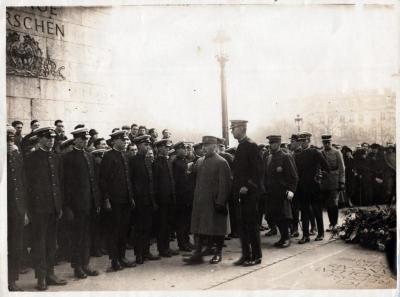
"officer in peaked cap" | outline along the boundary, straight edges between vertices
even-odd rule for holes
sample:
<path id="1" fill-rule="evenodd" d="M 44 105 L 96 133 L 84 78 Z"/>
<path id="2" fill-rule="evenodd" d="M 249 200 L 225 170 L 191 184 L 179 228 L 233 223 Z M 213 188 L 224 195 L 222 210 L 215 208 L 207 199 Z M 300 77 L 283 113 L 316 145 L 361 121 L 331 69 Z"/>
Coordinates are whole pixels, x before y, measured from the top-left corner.
<path id="1" fill-rule="evenodd" d="M 247 121 L 243 120 L 231 120 L 231 130 L 234 137 L 239 143 L 232 166 L 233 176 L 232 191 L 238 228 L 241 241 L 242 255 L 240 259 L 233 264 L 237 265 L 250 266 L 260 264 L 262 256 L 260 241 L 260 237 L 258 221 L 258 198 L 261 193 L 262 161 L 257 144 L 248 138 L 246 134 L 247 126 Z"/>
<path id="2" fill-rule="evenodd" d="M 299 177 L 298 190 L 296 194 L 296 199 L 298 200 L 301 213 L 303 233 L 303 238 L 297 243 L 302 244 L 310 242 L 310 237 L 309 226 L 311 213 L 309 212 L 311 207 L 316 220 L 318 234 L 315 240 L 318 241 L 323 240 L 324 234 L 324 230 L 321 199 L 319 198 L 320 188 L 318 177 L 320 169 L 325 171 L 329 171 L 329 165 L 319 150 L 310 147 L 311 133 L 304 132 L 299 135 L 299 141 L 301 142 L 302 150 L 295 158 Z"/>
<path id="3" fill-rule="evenodd" d="M 55 276 L 54 271 L 56 245 L 57 227 L 57 220 L 62 216 L 62 181 L 61 177 L 62 171 L 62 166 L 61 157 L 53 152 L 54 140 L 56 135 L 53 127 L 45 127 L 34 130 L 39 139 L 39 149 L 31 153 L 26 160 L 26 167 L 27 185 L 28 191 L 32 197 L 36 197 L 29 206 L 29 210 L 32 220 L 32 230 L 35 235 L 33 243 L 33 251 L 35 255 L 35 274 L 38 280 L 37 287 L 38 290 L 46 290 L 48 285 L 65 285 L 66 281 Z"/>
<path id="4" fill-rule="evenodd" d="M 66 153 L 72 150 L 73 148 L 74 139 L 68 139 L 61 142 L 60 147 L 61 153 Z"/>
<path id="5" fill-rule="evenodd" d="M 133 191 L 131 181 L 131 175 L 126 152 L 129 139 L 125 130 L 118 130 L 110 134 L 112 141 L 112 149 L 104 153 L 100 168 L 100 188 L 103 198 L 104 210 L 110 214 L 109 228 L 110 232 L 109 241 L 109 257 L 111 261 L 111 266 L 114 271 L 120 270 L 124 267 L 131 267 L 135 266 L 133 262 L 128 260 L 125 256 L 125 252 L 127 239 L 127 235 L 129 231 L 132 210 L 135 206 Z"/>
<path id="6" fill-rule="evenodd" d="M 161 258 L 150 253 L 150 242 L 153 220 L 153 213 L 157 210 L 158 206 L 155 200 L 154 193 L 154 182 L 153 169 L 150 163 L 146 162 L 146 156 L 151 147 L 150 135 L 142 135 L 135 138 L 134 141 L 138 148 L 138 153 L 130 159 L 131 181 L 136 204 L 135 221 L 135 246 L 136 264 L 143 264 L 145 260 L 158 260 Z"/>
<path id="7" fill-rule="evenodd" d="M 22 255 L 23 231 L 24 223 L 27 223 L 26 204 L 26 190 L 24 181 L 23 162 L 22 153 L 20 152 L 15 144 L 15 136 L 16 130 L 11 126 L 7 126 L 7 202 L 8 242 L 8 286 L 10 291 L 24 291 L 16 285 L 19 275 L 20 263 L 20 259 Z"/>
<path id="8" fill-rule="evenodd" d="M 265 172 L 265 179 L 264 183 L 267 195 L 267 199 L 266 208 L 273 220 L 277 225 L 279 229 L 281 237 L 279 241 L 275 243 L 276 247 L 284 248 L 290 246 L 289 223 L 293 218 L 291 202 L 296 191 L 298 179 L 295 162 L 292 156 L 284 152 L 281 147 L 281 135 L 271 135 L 267 137 L 270 143 L 271 153 L 268 158 L 267 165 Z"/>
<path id="9" fill-rule="evenodd" d="M 179 250 L 189 252 L 195 247 L 190 242 L 189 238 L 190 226 L 192 199 L 188 169 L 188 161 L 187 157 L 188 153 L 186 149 L 186 143 L 183 141 L 179 141 L 174 146 L 174 148 L 176 155 L 172 162 L 172 168 L 175 182 L 176 204 L 176 210 L 175 223 Z"/>
<path id="10" fill-rule="evenodd" d="M 79 128 L 71 132 L 74 139 L 74 146 L 72 151 L 65 154 L 63 162 L 64 166 L 64 203 L 66 211 L 72 219 L 72 248 L 71 265 L 74 269 L 74 273 L 75 277 L 82 279 L 88 276 L 97 276 L 98 272 L 90 268 L 89 264 L 90 254 L 91 223 L 93 219 L 93 215 L 99 213 L 100 209 L 100 198 L 99 191 L 94 169 L 94 160 L 92 155 L 85 151 L 86 150 L 90 136 L 87 128 Z"/>
<path id="11" fill-rule="evenodd" d="M 324 157 L 327 161 L 329 166 L 329 171 L 324 173 L 324 177 L 321 184 L 321 196 L 326 204 L 328 214 L 329 222 L 329 227 L 326 231 L 331 231 L 335 229 L 338 222 L 339 211 L 338 209 L 339 195 L 339 191 L 343 191 L 345 188 L 345 167 L 343 157 L 341 152 L 337 149 L 332 146 L 332 136 L 327 134 L 323 134 L 321 138 L 323 144 L 323 148 L 322 153 Z"/>
<path id="12" fill-rule="evenodd" d="M 172 166 L 170 162 L 168 162 L 168 153 L 172 146 L 172 142 L 168 139 L 162 139 L 155 142 L 154 144 L 158 151 L 158 154 L 155 160 L 153 169 L 154 181 L 154 186 L 155 200 L 158 206 L 158 214 L 157 247 L 160 257 L 170 257 L 179 253 L 170 248 L 170 239 L 171 227 L 173 224 L 173 213 L 176 201 L 174 180 L 172 170 Z"/>

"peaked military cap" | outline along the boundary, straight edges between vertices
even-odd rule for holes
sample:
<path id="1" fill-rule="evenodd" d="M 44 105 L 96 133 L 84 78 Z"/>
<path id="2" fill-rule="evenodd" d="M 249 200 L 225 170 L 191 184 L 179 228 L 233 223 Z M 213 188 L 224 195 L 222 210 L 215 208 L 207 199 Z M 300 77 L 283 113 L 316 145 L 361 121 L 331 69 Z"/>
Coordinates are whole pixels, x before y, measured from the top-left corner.
<path id="1" fill-rule="evenodd" d="M 83 138 L 83 137 L 87 139 L 89 138 L 89 133 L 87 128 L 78 128 L 71 132 L 71 134 L 72 134 L 74 138 Z"/>
<path id="2" fill-rule="evenodd" d="M 40 138 L 40 137 L 55 138 L 56 136 L 56 134 L 54 128 L 50 127 L 41 127 L 43 128 L 39 128 L 33 131 L 34 135 L 35 135 Z"/>
<path id="3" fill-rule="evenodd" d="M 178 149 L 182 148 L 186 148 L 187 144 L 183 141 L 180 141 L 178 142 L 173 146 L 175 151 Z"/>
<path id="4" fill-rule="evenodd" d="M 281 135 L 270 135 L 266 137 L 269 141 L 270 144 L 273 143 L 281 142 Z"/>
<path id="5" fill-rule="evenodd" d="M 172 141 L 171 141 L 168 139 L 163 139 L 159 140 L 154 143 L 156 147 L 164 146 L 168 147 L 172 147 Z"/>
<path id="6" fill-rule="evenodd" d="M 110 134 L 111 139 L 113 140 L 118 139 L 122 139 L 129 140 L 129 136 L 128 138 L 127 133 L 125 130 L 116 130 L 116 131 Z"/>
<path id="7" fill-rule="evenodd" d="M 136 144 L 147 143 L 151 143 L 150 137 L 151 139 L 150 135 L 142 135 L 140 136 L 139 136 L 135 138 L 134 137 L 133 143 Z"/>
<path id="8" fill-rule="evenodd" d="M 219 144 L 219 139 L 217 137 L 211 136 L 203 136 L 202 139 L 202 143 L 205 144 Z"/>
<path id="9" fill-rule="evenodd" d="M 332 137 L 331 135 L 325 134 L 320 136 L 322 137 L 321 138 L 323 142 L 326 141 L 331 141 Z"/>
<path id="10" fill-rule="evenodd" d="M 308 132 L 301 132 L 303 133 L 299 134 L 298 139 L 299 141 L 306 140 L 311 138 L 312 134 Z"/>
<path id="11" fill-rule="evenodd" d="M 93 129 L 90 129 L 89 131 L 89 135 L 92 136 L 99 134 L 97 130 Z"/>
<path id="12" fill-rule="evenodd" d="M 231 126 L 230 128 L 232 129 L 236 127 L 246 126 L 248 122 L 249 121 L 243 120 L 231 120 Z"/>
<path id="13" fill-rule="evenodd" d="M 298 141 L 299 137 L 299 134 L 292 134 L 290 138 L 290 140 L 294 141 Z"/>

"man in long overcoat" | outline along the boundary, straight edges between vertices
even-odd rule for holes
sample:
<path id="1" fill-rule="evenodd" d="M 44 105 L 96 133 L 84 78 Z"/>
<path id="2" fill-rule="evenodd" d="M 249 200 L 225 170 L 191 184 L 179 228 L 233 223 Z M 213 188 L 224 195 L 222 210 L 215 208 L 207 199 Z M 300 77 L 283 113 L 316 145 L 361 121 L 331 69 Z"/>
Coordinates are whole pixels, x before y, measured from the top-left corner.
<path id="1" fill-rule="evenodd" d="M 65 155 L 63 160 L 64 168 L 64 202 L 65 208 L 71 217 L 72 225 L 72 250 L 71 265 L 74 269 L 74 276 L 82 279 L 88 276 L 97 276 L 98 272 L 89 267 L 90 252 L 91 226 L 93 216 L 100 212 L 100 200 L 98 184 L 95 174 L 93 156 L 89 153 L 85 151 L 88 142 L 89 134 L 87 128 L 79 128 L 70 133 L 74 136 L 74 145 L 73 150 Z"/>
<path id="2" fill-rule="evenodd" d="M 195 236 L 195 250 L 192 256 L 183 260 L 189 264 L 201 263 L 203 261 L 202 256 L 202 248 L 204 243 L 208 243 L 211 237 L 213 242 L 217 245 L 215 254 L 210 261 L 211 264 L 215 264 L 221 261 L 221 256 L 224 239 L 227 229 L 227 200 L 229 196 L 231 187 L 231 175 L 229 166 L 226 160 L 217 154 L 217 137 L 205 136 L 203 139 L 203 145 L 206 153 L 204 157 L 200 158 L 195 165 L 196 175 L 197 173 L 193 205 L 193 209 L 191 219 L 191 231 Z"/>
<path id="3" fill-rule="evenodd" d="M 292 207 L 291 203 L 297 186 L 298 178 L 295 163 L 293 157 L 289 154 L 283 152 L 280 146 L 281 144 L 281 135 L 271 135 L 267 137 L 270 144 L 271 152 L 267 160 L 267 165 L 265 173 L 265 183 L 267 202 L 267 207 L 274 221 L 278 226 L 281 237 L 279 241 L 275 243 L 275 246 L 283 248 L 290 246 L 289 223 L 293 218 Z"/>
<path id="4" fill-rule="evenodd" d="M 35 274 L 38 280 L 37 287 L 38 290 L 47 290 L 47 285 L 65 285 L 67 282 L 55 276 L 54 271 L 56 246 L 57 228 L 57 223 L 62 215 L 62 197 L 63 193 L 62 186 L 62 166 L 61 157 L 53 152 L 55 133 L 53 128 L 47 127 L 39 128 L 34 132 L 39 140 L 39 149 L 31 153 L 26 160 L 26 165 L 27 189 L 29 193 L 28 209 L 31 216 L 32 226 L 32 231 L 34 235 L 33 244 L 33 250 L 35 261 Z"/>
<path id="5" fill-rule="evenodd" d="M 134 197 L 130 177 L 130 171 L 128 161 L 126 155 L 126 150 L 129 139 L 125 131 L 118 130 L 110 135 L 113 143 L 113 149 L 105 153 L 100 168 L 100 187 L 104 202 L 103 201 L 105 210 L 111 213 L 110 219 L 111 231 L 109 238 L 109 257 L 111 261 L 111 266 L 114 271 L 120 270 L 124 267 L 131 267 L 135 266 L 133 262 L 126 259 L 125 255 L 127 238 L 131 219 L 131 209 L 135 207 Z"/>
<path id="6" fill-rule="evenodd" d="M 18 280 L 20 267 L 20 259 L 22 255 L 23 237 L 23 233 L 24 223 L 27 223 L 26 202 L 25 176 L 23 170 L 23 160 L 22 155 L 15 143 L 16 130 L 11 126 L 7 126 L 7 208 L 8 236 L 8 287 L 10 291 L 24 291 L 16 285 L 16 280 Z"/>

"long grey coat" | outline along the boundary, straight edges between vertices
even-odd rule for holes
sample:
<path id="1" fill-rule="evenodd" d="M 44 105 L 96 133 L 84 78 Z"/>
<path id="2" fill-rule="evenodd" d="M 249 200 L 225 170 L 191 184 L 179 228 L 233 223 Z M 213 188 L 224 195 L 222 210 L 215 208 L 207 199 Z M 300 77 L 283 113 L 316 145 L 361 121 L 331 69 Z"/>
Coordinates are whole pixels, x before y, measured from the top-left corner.
<path id="1" fill-rule="evenodd" d="M 217 154 L 207 157 L 203 157 L 198 160 L 195 166 L 197 174 L 192 213 L 191 224 L 191 231 L 193 234 L 210 235 L 225 235 L 227 231 L 227 216 L 216 212 L 214 204 L 226 205 L 231 189 L 231 174 L 229 166 L 226 160 Z"/>

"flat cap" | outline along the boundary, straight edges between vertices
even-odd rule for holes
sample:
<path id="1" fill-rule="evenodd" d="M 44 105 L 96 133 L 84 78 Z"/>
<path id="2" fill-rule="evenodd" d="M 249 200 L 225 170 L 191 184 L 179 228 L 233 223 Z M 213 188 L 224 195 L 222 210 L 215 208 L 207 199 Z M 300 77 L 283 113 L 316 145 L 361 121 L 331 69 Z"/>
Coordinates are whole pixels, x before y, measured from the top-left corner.
<path id="1" fill-rule="evenodd" d="M 40 137 L 55 138 L 56 136 L 56 135 L 55 131 L 53 127 L 41 127 L 43 128 L 39 128 L 33 131 L 34 135 L 35 135 L 40 138 Z"/>
<path id="2" fill-rule="evenodd" d="M 266 137 L 269 141 L 270 144 L 273 143 L 281 142 L 281 135 L 270 135 Z"/>
<path id="3" fill-rule="evenodd" d="M 129 140 L 129 136 L 128 138 L 127 133 L 125 130 L 116 130 L 116 131 L 110 134 L 109 136 L 110 136 L 112 140 L 118 139 L 122 139 Z"/>
<path id="4" fill-rule="evenodd" d="M 187 145 L 184 141 L 180 141 L 176 143 L 173 147 L 175 151 L 178 149 L 182 148 L 185 149 Z"/>
<path id="5" fill-rule="evenodd" d="M 226 141 L 225 138 L 218 138 L 217 141 L 218 141 L 218 145 L 221 146 L 225 146 Z"/>
<path id="6" fill-rule="evenodd" d="M 120 128 L 123 130 L 130 130 L 131 129 L 129 125 L 124 125 Z"/>
<path id="7" fill-rule="evenodd" d="M 74 138 L 81 138 L 85 137 L 87 140 L 89 137 L 89 132 L 87 128 L 78 128 L 71 132 L 71 134 L 72 134 Z"/>
<path id="8" fill-rule="evenodd" d="M 168 139 L 162 139 L 160 140 L 159 140 L 154 143 L 156 147 L 164 146 L 168 147 L 172 147 L 172 141 Z"/>
<path id="9" fill-rule="evenodd" d="M 140 136 L 139 136 L 135 138 L 134 137 L 133 143 L 136 144 L 147 143 L 151 143 L 150 137 L 151 139 L 150 135 L 142 135 Z"/>
<path id="10" fill-rule="evenodd" d="M 325 134 L 321 135 L 322 142 L 323 141 L 331 141 L 332 137 L 332 136 L 328 134 Z"/>
<path id="11" fill-rule="evenodd" d="M 202 143 L 205 144 L 220 144 L 219 139 L 217 137 L 213 136 L 203 136 L 202 139 Z"/>
<path id="12" fill-rule="evenodd" d="M 230 128 L 232 129 L 236 127 L 245 126 L 247 125 L 248 121 L 244 120 L 231 120 L 231 126 Z"/>

